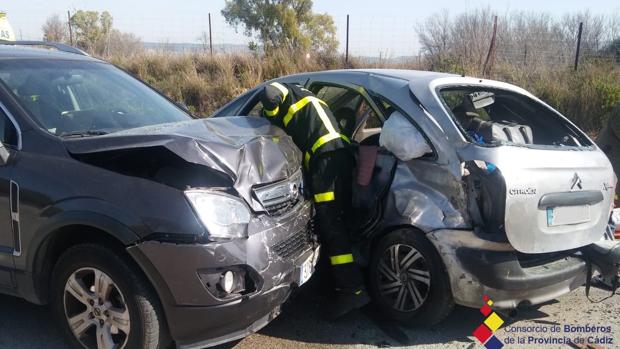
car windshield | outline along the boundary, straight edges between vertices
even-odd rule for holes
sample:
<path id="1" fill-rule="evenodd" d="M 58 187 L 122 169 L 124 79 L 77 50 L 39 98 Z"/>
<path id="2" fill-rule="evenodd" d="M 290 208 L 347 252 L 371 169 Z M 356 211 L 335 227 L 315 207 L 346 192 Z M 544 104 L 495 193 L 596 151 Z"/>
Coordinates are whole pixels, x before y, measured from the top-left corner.
<path id="1" fill-rule="evenodd" d="M 88 136 L 99 135 L 136 127 L 186 120 L 191 118 L 187 113 L 147 86 L 119 69 L 107 63 L 90 61 L 54 60 L 31 59 L 33 60 L 4 60 L 0 66 L 0 79 L 17 98 L 39 125 L 52 134 L 60 136 Z"/>

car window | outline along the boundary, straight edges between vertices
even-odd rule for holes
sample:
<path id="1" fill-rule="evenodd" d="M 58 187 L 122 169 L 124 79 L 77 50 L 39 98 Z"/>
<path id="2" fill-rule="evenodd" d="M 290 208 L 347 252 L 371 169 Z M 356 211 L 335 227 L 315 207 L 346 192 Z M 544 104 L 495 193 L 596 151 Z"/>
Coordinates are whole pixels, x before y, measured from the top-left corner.
<path id="1" fill-rule="evenodd" d="M 61 136 L 77 132 L 107 133 L 132 128 L 156 124 L 186 120 L 192 118 L 174 104 L 147 86 L 113 66 L 102 62 L 61 60 L 26 60 L 5 60 L 0 67 L 0 81 L 5 84 L 31 116 L 39 125 L 50 133 Z"/>
<path id="2" fill-rule="evenodd" d="M 310 88 L 318 97 L 327 103 L 339 124 L 341 128 L 342 133 L 353 139 L 355 130 L 359 128 L 357 140 L 360 141 L 371 135 L 378 133 L 382 126 L 382 122 L 378 115 L 361 93 L 353 89 L 347 87 L 330 85 L 315 84 Z"/>
<path id="3" fill-rule="evenodd" d="M 255 116 L 260 117 L 262 112 L 263 107 L 262 102 L 259 101 L 261 100 L 257 100 L 256 104 L 246 113 L 248 117 L 249 116 Z"/>
<path id="4" fill-rule="evenodd" d="M 587 146 L 592 145 L 586 136 L 550 108 L 527 96 L 516 92 L 488 87 L 473 87 L 455 87 L 445 88 L 440 91 L 441 98 L 454 119 L 461 127 L 470 142 L 486 145 L 500 145 L 504 144 L 519 145 L 572 146 Z"/>
<path id="5" fill-rule="evenodd" d="M 17 131 L 15 126 L 3 110 L 0 107 L 0 140 L 4 145 L 9 146 L 17 147 L 18 143 L 17 138 L 18 138 Z"/>

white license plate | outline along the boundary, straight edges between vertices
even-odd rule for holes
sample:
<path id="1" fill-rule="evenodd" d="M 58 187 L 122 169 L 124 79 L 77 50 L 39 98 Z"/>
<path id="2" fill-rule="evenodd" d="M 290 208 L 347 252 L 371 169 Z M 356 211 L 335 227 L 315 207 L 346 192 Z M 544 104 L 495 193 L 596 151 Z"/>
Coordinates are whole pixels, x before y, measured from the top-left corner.
<path id="1" fill-rule="evenodd" d="M 320 248 L 317 248 L 312 254 L 305 259 L 301 265 L 298 270 L 299 274 L 298 279 L 298 285 L 300 286 L 307 282 L 310 279 L 314 272 L 317 261 L 318 263 L 319 251 Z"/>
<path id="2" fill-rule="evenodd" d="M 547 217 L 547 223 L 548 227 L 555 226 L 577 224 L 588 222 L 591 220 L 590 215 L 590 205 L 580 205 L 576 206 L 570 206 L 552 207 L 548 207 L 546 211 Z"/>

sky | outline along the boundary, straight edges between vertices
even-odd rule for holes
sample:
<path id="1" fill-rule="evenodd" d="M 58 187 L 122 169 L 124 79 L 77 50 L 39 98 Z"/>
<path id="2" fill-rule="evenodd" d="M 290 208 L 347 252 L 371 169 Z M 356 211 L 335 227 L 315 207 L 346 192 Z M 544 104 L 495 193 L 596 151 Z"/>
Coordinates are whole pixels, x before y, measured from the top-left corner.
<path id="1" fill-rule="evenodd" d="M 515 10 L 536 12 L 540 11 L 559 16 L 568 12 L 589 11 L 596 14 L 615 14 L 620 17 L 620 0 L 493 0 L 439 0 L 429 1 L 397 0 L 314 0 L 314 11 L 333 15 L 342 52 L 346 35 L 346 16 L 350 14 L 350 53 L 360 55 L 382 55 L 386 56 L 415 55 L 419 49 L 415 26 L 429 16 L 447 9 L 453 14 L 484 7 L 489 7 L 501 14 Z M 232 43 L 245 45 L 250 39 L 226 24 L 220 13 L 224 6 L 225 0 L 179 0 L 175 1 L 149 0 L 0 0 L 0 10 L 6 12 L 18 39 L 40 39 L 42 35 L 41 26 L 50 15 L 57 14 L 67 17 L 67 10 L 74 11 L 79 9 L 103 11 L 108 10 L 114 18 L 114 27 L 122 31 L 131 32 L 147 42 L 171 43 L 182 42 L 198 43 L 201 33 L 208 30 L 208 13 L 212 15 L 212 34 L 214 44 Z"/>

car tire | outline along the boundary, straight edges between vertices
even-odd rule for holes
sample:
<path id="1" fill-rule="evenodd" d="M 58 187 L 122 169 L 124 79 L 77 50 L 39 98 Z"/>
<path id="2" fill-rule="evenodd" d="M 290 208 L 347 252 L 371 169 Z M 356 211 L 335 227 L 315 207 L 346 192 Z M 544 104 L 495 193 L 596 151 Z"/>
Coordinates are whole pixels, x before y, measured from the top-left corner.
<path id="1" fill-rule="evenodd" d="M 437 324 L 446 318 L 454 308 L 454 304 L 446 269 L 434 246 L 419 231 L 412 229 L 400 229 L 389 233 L 382 237 L 372 252 L 369 268 L 368 282 L 369 290 L 375 306 L 380 313 L 390 319 L 401 322 L 414 325 L 433 325 Z"/>
<path id="2" fill-rule="evenodd" d="M 56 320 L 69 344 L 74 348 L 94 348 L 98 349 L 109 348 L 165 349 L 169 345 L 166 326 L 159 300 L 145 279 L 128 258 L 110 248 L 93 244 L 80 244 L 70 248 L 61 255 L 53 270 L 51 285 L 51 306 Z"/>

